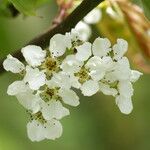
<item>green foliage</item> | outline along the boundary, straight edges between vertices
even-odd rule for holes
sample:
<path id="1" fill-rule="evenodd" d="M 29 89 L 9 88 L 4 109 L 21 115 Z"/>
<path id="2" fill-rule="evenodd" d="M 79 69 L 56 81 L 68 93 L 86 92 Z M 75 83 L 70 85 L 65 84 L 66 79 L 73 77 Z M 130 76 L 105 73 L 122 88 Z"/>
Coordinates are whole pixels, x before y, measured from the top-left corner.
<path id="1" fill-rule="evenodd" d="M 11 4 L 12 2 L 16 9 L 17 9 L 22 13 L 26 15 L 36 15 L 35 10 L 42 5 L 48 2 L 50 0 L 10 0 Z"/>
<path id="2" fill-rule="evenodd" d="M 11 14 L 8 8 L 7 9 L 8 1 L 2 1 L 0 0 L 0 16 L 9 17 L 11 16 Z"/>
<path id="3" fill-rule="evenodd" d="M 133 0 L 134 3 L 138 5 L 143 9 L 145 14 L 148 19 L 150 19 L 150 1 L 148 0 Z"/>

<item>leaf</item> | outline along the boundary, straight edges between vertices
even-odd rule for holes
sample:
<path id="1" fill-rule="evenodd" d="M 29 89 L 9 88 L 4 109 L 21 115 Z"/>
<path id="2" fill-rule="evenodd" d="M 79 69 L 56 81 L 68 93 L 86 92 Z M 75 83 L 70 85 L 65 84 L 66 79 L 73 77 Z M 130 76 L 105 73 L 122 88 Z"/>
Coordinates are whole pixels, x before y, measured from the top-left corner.
<path id="1" fill-rule="evenodd" d="M 138 5 L 142 8 L 144 12 L 146 17 L 149 19 L 150 19 L 150 0 L 133 0 L 132 2 Z"/>
<path id="2" fill-rule="evenodd" d="M 0 16 L 5 17 L 11 17 L 11 13 L 7 6 L 8 6 L 8 1 L 3 1 L 5 0 L 2 1 L 0 0 Z"/>
<path id="3" fill-rule="evenodd" d="M 35 10 L 42 5 L 48 2 L 50 0 L 10 0 L 10 3 L 11 1 L 16 8 L 17 9 L 22 13 L 26 15 L 36 15 Z"/>

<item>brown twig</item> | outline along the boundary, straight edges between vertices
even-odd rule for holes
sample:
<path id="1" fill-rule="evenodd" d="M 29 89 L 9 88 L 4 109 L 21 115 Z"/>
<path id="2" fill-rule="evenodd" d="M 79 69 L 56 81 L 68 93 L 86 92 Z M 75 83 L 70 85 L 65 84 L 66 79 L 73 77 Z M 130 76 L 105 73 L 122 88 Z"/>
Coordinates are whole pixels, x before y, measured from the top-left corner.
<path id="1" fill-rule="evenodd" d="M 45 32 L 42 34 L 38 36 L 25 45 L 23 46 L 30 45 L 37 45 L 43 47 L 41 48 L 45 48 L 49 45 L 49 41 L 52 36 L 58 33 L 65 34 L 67 32 L 68 32 L 85 16 L 101 2 L 104 0 L 83 0 L 83 1 L 68 17 L 63 21 L 59 24 L 58 25 L 54 25 Z M 18 49 L 15 53 L 11 54 L 15 57 L 21 60 L 23 59 L 23 57 L 20 51 L 20 49 Z M 3 73 L 5 71 L 2 64 L 5 58 L 1 60 L 0 61 L 0 73 Z"/>

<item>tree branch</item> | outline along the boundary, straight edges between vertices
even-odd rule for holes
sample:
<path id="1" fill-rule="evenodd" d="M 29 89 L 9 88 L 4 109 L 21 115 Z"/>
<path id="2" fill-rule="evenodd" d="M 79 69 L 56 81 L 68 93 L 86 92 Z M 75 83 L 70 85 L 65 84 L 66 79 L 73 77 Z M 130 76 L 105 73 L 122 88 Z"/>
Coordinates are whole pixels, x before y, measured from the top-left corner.
<path id="1" fill-rule="evenodd" d="M 68 17 L 62 22 L 56 26 L 57 25 L 55 25 L 50 28 L 45 32 L 35 38 L 25 45 L 35 45 L 43 47 L 41 48 L 45 48 L 49 45 L 49 41 L 51 37 L 58 33 L 65 34 L 65 33 L 70 31 L 73 27 L 74 28 L 77 23 L 93 9 L 101 2 L 104 0 L 83 0 L 83 1 Z M 15 53 L 11 54 L 15 57 L 21 60 L 23 59 L 23 57 L 20 51 L 22 49 L 18 49 Z M 5 71 L 2 64 L 5 58 L 1 60 L 0 61 L 0 73 L 3 73 Z"/>

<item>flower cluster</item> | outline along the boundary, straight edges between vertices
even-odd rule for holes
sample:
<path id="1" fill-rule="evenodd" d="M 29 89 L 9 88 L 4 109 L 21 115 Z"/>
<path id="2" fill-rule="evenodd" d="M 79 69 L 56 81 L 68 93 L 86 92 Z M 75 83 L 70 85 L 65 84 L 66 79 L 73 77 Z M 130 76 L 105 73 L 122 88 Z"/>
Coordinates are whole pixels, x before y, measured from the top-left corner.
<path id="1" fill-rule="evenodd" d="M 107 38 L 102 38 L 98 37 L 92 44 L 89 42 L 83 42 L 78 33 L 74 29 L 69 33 L 64 34 L 66 35 L 58 34 L 54 35 L 50 40 L 49 49 L 43 50 L 39 46 L 31 45 L 24 47 L 21 51 L 26 61 L 26 65 L 10 55 L 8 55 L 6 60 L 3 63 L 5 70 L 17 73 L 21 76 L 21 80 L 16 81 L 9 85 L 7 92 L 9 95 L 16 96 L 21 105 L 25 107 L 30 115 L 30 120 L 27 126 L 28 137 L 33 141 L 40 141 L 44 139 L 51 139 L 53 140 L 60 137 L 62 133 L 62 126 L 59 120 L 70 114 L 69 110 L 64 106 L 67 104 L 75 107 L 79 105 L 79 98 L 73 90 L 76 89 L 80 90 L 84 96 L 91 96 L 100 91 L 106 95 L 111 95 L 115 97 L 117 105 L 122 113 L 129 114 L 132 110 L 132 103 L 131 99 L 133 92 L 132 83 L 138 80 L 142 73 L 131 69 L 128 60 L 124 55 L 127 50 L 128 46 L 127 42 L 122 39 L 117 39 L 117 43 L 112 46 L 110 42 Z"/>

